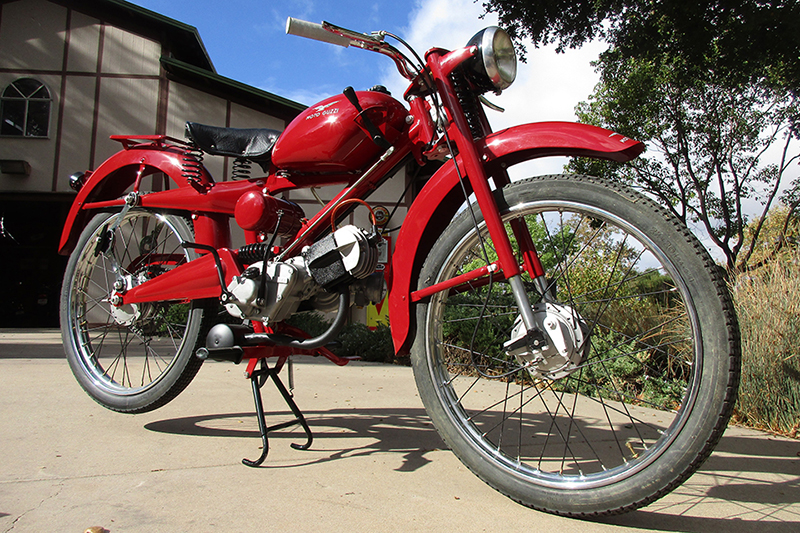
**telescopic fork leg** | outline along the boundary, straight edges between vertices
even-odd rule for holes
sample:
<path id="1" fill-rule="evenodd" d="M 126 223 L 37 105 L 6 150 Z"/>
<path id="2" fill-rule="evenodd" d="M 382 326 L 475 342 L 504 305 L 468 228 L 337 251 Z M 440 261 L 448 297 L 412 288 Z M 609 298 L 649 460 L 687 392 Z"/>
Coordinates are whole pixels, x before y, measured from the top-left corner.
<path id="1" fill-rule="evenodd" d="M 306 450 L 312 445 L 313 436 L 304 416 L 294 401 L 292 396 L 279 378 L 278 371 L 274 368 L 270 368 L 266 361 L 262 361 L 261 368 L 252 372 L 250 377 L 260 432 L 262 440 L 262 454 L 257 460 L 242 459 L 242 463 L 247 466 L 254 467 L 260 466 L 267 457 L 269 450 L 268 432 L 289 427 L 298 424 L 302 425 L 308 441 L 303 444 L 292 443 L 291 447 L 298 450 Z M 286 403 L 290 408 L 295 418 L 289 421 L 271 426 L 266 425 L 261 392 L 261 388 L 266 382 L 266 378 L 271 378 Z"/>

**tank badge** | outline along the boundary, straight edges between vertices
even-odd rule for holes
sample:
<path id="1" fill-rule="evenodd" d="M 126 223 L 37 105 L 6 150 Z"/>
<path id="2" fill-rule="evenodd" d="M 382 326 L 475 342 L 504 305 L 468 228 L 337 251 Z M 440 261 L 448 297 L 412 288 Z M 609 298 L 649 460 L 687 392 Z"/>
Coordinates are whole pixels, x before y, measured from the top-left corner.
<path id="1" fill-rule="evenodd" d="M 332 108 L 330 107 L 338 103 L 338 100 L 324 105 L 320 105 L 313 108 L 313 112 L 306 116 L 306 120 L 328 115 L 338 114 L 340 108 Z"/>

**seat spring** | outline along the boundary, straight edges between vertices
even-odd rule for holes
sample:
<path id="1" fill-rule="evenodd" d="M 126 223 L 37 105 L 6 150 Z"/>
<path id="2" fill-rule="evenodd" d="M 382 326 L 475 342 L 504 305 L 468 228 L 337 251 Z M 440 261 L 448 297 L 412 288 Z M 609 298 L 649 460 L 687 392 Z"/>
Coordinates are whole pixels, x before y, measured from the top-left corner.
<path id="1" fill-rule="evenodd" d="M 233 162 L 233 167 L 231 179 L 233 180 L 244 179 L 248 179 L 250 175 L 251 163 L 250 161 L 244 158 L 235 158 Z"/>

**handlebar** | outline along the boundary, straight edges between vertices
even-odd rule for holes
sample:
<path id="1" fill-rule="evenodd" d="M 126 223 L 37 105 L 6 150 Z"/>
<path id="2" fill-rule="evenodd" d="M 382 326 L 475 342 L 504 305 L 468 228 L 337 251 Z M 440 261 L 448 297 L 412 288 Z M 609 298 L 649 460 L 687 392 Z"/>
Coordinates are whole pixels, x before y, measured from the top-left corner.
<path id="1" fill-rule="evenodd" d="M 395 48 L 384 41 L 384 37 L 388 32 L 375 32 L 371 34 L 363 34 L 324 22 L 320 24 L 288 17 L 286 27 L 286 33 L 344 47 L 353 46 L 386 55 L 393 59 L 400 72 L 406 79 L 413 80 L 419 73 L 419 69 Z"/>
<path id="2" fill-rule="evenodd" d="M 325 29 L 323 25 L 294 18 L 288 16 L 286 27 L 286 33 L 344 47 L 349 47 L 351 43 L 350 39 L 331 32 Z"/>

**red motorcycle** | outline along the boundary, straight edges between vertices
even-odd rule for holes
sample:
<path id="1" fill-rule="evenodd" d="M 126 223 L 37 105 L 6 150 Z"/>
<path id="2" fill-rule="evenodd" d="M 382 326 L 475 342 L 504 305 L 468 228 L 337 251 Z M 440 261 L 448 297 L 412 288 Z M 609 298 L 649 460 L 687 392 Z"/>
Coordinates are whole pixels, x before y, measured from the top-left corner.
<path id="1" fill-rule="evenodd" d="M 105 408 L 128 413 L 146 412 L 164 405 L 187 387 L 205 359 L 247 362 L 263 444 L 262 457 L 245 463 L 255 467 L 266 458 L 269 431 L 300 423 L 311 446 L 312 432 L 278 375 L 291 354 L 321 355 L 340 365 L 349 362 L 328 349 L 346 321 L 351 302 L 381 301 L 385 281 L 395 353 L 410 356 L 421 399 L 444 441 L 469 468 L 491 486 L 529 507 L 572 516 L 618 513 L 650 503 L 687 479 L 710 453 L 726 427 L 736 395 L 740 358 L 737 321 L 724 281 L 710 256 L 688 230 L 650 199 L 617 184 L 586 176 L 545 176 L 512 182 L 506 169 L 518 163 L 545 156 L 580 156 L 626 162 L 645 150 L 642 143 L 594 126 L 562 122 L 532 123 L 493 132 L 484 112 L 484 92 L 501 92 L 514 82 L 517 65 L 511 38 L 497 26 L 481 30 L 465 47 L 450 51 L 434 47 L 422 59 L 401 39 L 387 32 L 362 34 L 331 25 L 289 19 L 286 32 L 342 46 L 354 46 L 389 56 L 409 83 L 403 104 L 380 87 L 365 92 L 348 89 L 301 112 L 284 131 L 227 129 L 187 123 L 187 142 L 161 135 L 113 137 L 124 147 L 95 170 L 70 177 L 77 194 L 61 238 L 60 253 L 70 255 L 61 293 L 61 327 L 69 364 L 82 387 Z M 366 198 L 407 163 L 440 166 L 418 192 L 394 240 L 393 261 L 385 271 L 376 268 L 383 232 Z M 342 183 L 342 191 L 310 219 L 299 206 L 280 197 L 283 191 Z M 235 157 L 239 166 L 260 165 L 265 175 L 217 183 L 202 164 L 203 154 Z M 270 378 L 282 393 L 296 418 L 278 426 L 266 426 L 259 388 Z M 325 332 L 313 337 L 285 321 L 304 311 L 336 312 L 335 318 Z M 354 209 L 370 209 L 372 228 L 341 223 Z M 144 177 L 167 176 L 176 186 L 153 192 L 142 190 Z M 246 246 L 232 248 L 231 218 L 244 230 Z"/>

